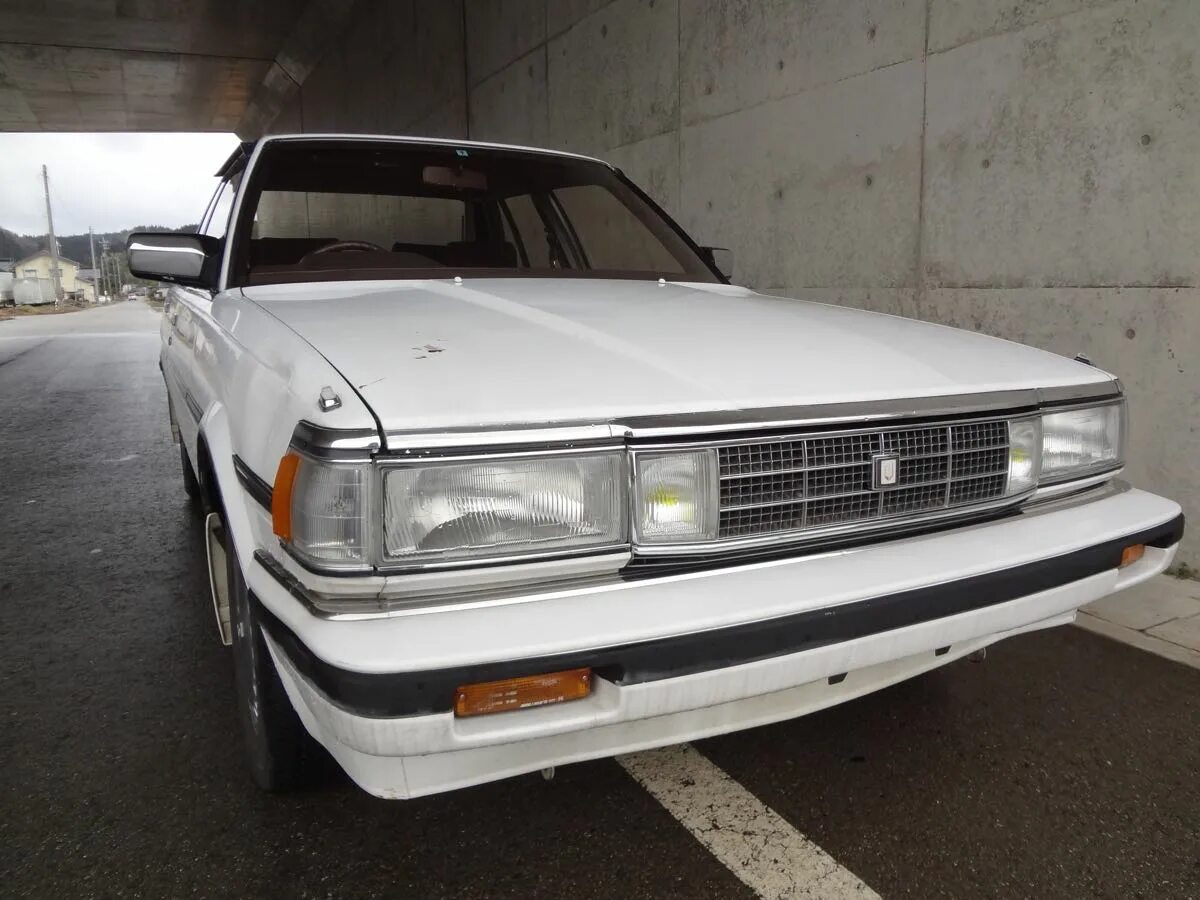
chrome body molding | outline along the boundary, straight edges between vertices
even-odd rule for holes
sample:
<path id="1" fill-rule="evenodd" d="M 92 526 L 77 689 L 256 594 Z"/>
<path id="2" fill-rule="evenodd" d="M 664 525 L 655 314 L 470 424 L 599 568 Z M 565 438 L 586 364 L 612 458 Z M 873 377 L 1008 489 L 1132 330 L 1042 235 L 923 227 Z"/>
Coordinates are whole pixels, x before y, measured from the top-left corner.
<path id="1" fill-rule="evenodd" d="M 605 423 L 579 422 L 514 423 L 500 427 L 429 432 L 387 430 L 384 440 L 389 453 L 424 452 L 444 452 L 443 448 L 490 448 L 504 446 L 566 446 L 583 441 L 620 440 L 635 442 L 656 439 L 699 437 L 727 432 L 779 430 L 845 424 L 867 425 L 902 419 L 994 413 L 1020 413 L 1087 401 L 1102 401 L 1122 397 L 1121 383 L 1113 380 L 1041 389 L 856 402 L 799 407 L 779 407 L 673 414 L 664 416 L 624 418 Z"/>
<path id="2" fill-rule="evenodd" d="M 620 569 L 630 558 L 628 551 L 593 554 L 594 561 L 610 570 L 602 574 L 531 577 L 502 584 L 480 587 L 477 582 L 469 587 L 445 587 L 420 594 L 376 592 L 360 596 L 327 594 L 307 587 L 271 555 L 260 549 L 255 552 L 254 559 L 315 617 L 337 621 L 356 621 L 437 612 L 451 606 L 458 611 L 494 605 L 499 602 L 514 603 L 542 599 L 548 591 L 562 591 L 621 583 Z"/>
<path id="3" fill-rule="evenodd" d="M 339 461 L 367 461 L 382 448 L 378 432 L 374 429 L 331 429 L 303 420 L 297 424 L 292 436 L 291 447 L 316 459 Z"/>
<path id="4" fill-rule="evenodd" d="M 1070 481 L 1045 484 L 1038 487 L 1026 505 L 1031 506 L 1051 501 L 1057 498 L 1077 493 L 1107 482 L 1112 483 L 1125 484 L 1121 482 L 1114 482 L 1114 478 L 1124 471 L 1123 464 L 1110 471 Z M 1125 485 L 1125 489 L 1129 489 L 1129 485 Z"/>
<path id="5" fill-rule="evenodd" d="M 632 439 L 667 438 L 751 430 L 790 429 L 856 423 L 867 425 L 902 419 L 916 419 L 987 413 L 1029 412 L 1051 406 L 1088 400 L 1101 400 L 1121 396 L 1121 388 L 1116 380 L 1052 388 L 858 402 L 800 407 L 739 410 L 702 413 L 687 413 L 661 417 L 628 419 L 622 423 Z"/>
<path id="6" fill-rule="evenodd" d="M 184 401 L 190 414 L 196 423 L 199 423 L 203 417 L 203 410 L 190 392 L 184 390 L 183 395 Z"/>
<path id="7" fill-rule="evenodd" d="M 374 591 L 360 597 L 325 594 L 306 587 L 279 562 L 263 550 L 257 550 L 253 558 L 316 618 L 335 621 L 359 621 L 436 613 L 450 607 L 463 610 L 543 600 L 560 593 L 583 589 L 593 590 L 637 578 L 656 577 L 678 577 L 677 573 L 653 569 L 638 571 L 633 565 L 598 575 L 520 580 L 498 586 L 449 588 L 415 595 Z M 1053 497 L 1012 510 L 1009 515 L 1034 517 L 1067 508 L 1072 508 L 1128 492 L 1132 486 L 1117 478 L 1100 484 L 1082 488 L 1068 495 Z M 712 568 L 733 569 L 761 566 L 779 558 L 801 556 L 814 559 L 833 556 L 846 552 L 845 546 L 805 553 L 803 546 L 775 548 L 780 552 L 768 559 L 731 559 L 721 554 L 713 554 Z M 914 530 L 911 524 L 894 523 L 894 528 L 872 534 L 870 544 L 946 528 Z M 980 520 L 976 509 L 976 521 L 963 521 L 954 531 L 970 532 L 989 528 L 997 520 L 993 517 Z M 629 553 L 615 553 L 605 558 L 616 564 L 629 561 Z"/>
<path id="8" fill-rule="evenodd" d="M 515 425 L 498 428 L 474 429 L 449 429 L 436 432 L 422 431 L 388 431 L 385 436 L 388 452 L 399 458 L 423 455 L 441 456 L 466 453 L 493 452 L 507 448 L 528 452 L 544 449 L 614 446 L 623 445 L 628 430 L 612 423 L 542 423 L 523 426 Z"/>

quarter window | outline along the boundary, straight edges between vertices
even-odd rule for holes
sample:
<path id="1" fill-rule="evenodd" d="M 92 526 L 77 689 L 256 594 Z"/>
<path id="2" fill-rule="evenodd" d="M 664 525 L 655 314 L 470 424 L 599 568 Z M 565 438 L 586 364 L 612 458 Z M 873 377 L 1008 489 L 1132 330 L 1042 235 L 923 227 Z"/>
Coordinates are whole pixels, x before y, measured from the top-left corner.
<path id="1" fill-rule="evenodd" d="M 609 190 L 593 183 L 555 189 L 553 193 L 563 211 L 565 220 L 574 232 L 579 245 L 586 256 L 585 267 L 598 270 L 632 269 L 670 273 L 682 273 L 683 267 L 642 221 Z"/>
<path id="2" fill-rule="evenodd" d="M 207 217 L 201 224 L 200 233 L 220 239 L 225 237 L 227 230 L 234 197 L 236 189 L 231 180 L 224 180 L 221 184 L 210 205 Z"/>
<path id="3" fill-rule="evenodd" d="M 504 219 L 506 231 L 511 235 L 515 225 L 515 238 L 510 238 L 519 248 L 524 250 L 527 266 L 534 268 L 552 268 L 552 255 L 549 233 L 530 195 L 521 195 L 508 198 L 503 202 L 511 218 L 511 226 L 507 217 Z"/>

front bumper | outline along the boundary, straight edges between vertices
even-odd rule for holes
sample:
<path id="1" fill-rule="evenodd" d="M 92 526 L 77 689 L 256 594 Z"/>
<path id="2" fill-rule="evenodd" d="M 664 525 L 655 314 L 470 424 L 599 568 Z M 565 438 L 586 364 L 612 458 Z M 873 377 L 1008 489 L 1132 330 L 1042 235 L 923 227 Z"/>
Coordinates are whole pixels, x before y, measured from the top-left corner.
<path id="1" fill-rule="evenodd" d="M 1071 621 L 1078 607 L 1159 573 L 1169 565 L 1184 524 L 1177 504 L 1140 491 L 1108 488 L 993 522 L 831 553 L 589 589 L 573 588 L 471 610 L 444 609 L 371 622 L 330 622 L 308 615 L 269 578 L 252 572 L 252 587 L 268 613 L 268 644 L 290 697 L 308 728 L 363 788 L 382 797 L 418 796 L 555 765 L 703 737 L 800 715 L 871 691 L 930 669 L 1012 634 Z M 571 703 L 471 719 L 456 719 L 449 707 L 457 684 L 584 666 L 595 670 L 593 695 Z M 1132 542 L 1149 545 L 1142 561 L 1118 570 L 1121 549 Z"/>

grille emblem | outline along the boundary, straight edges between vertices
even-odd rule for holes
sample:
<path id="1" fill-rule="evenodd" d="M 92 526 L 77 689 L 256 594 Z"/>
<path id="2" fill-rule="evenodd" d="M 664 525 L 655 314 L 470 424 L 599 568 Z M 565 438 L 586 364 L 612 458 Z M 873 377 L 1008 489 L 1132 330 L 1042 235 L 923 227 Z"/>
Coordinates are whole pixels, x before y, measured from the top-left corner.
<path id="1" fill-rule="evenodd" d="M 872 457 L 872 489 L 877 490 L 897 487 L 899 475 L 899 455 L 894 453 L 878 454 Z"/>

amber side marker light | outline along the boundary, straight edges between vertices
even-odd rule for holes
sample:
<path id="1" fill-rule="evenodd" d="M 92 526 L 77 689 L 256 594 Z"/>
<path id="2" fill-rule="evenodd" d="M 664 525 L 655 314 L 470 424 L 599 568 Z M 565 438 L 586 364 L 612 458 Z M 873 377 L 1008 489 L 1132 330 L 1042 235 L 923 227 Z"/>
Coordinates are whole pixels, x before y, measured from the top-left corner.
<path id="1" fill-rule="evenodd" d="M 1140 560 L 1144 556 L 1145 548 L 1145 544 L 1136 544 L 1125 547 L 1122 551 L 1121 559 L 1119 567 L 1124 568 L 1133 564 Z"/>
<path id="2" fill-rule="evenodd" d="M 591 693 L 592 677 L 589 667 L 566 671 L 458 686 L 455 696 L 455 715 L 461 717 L 483 715 L 552 704 L 585 698 Z"/>
<path id="3" fill-rule="evenodd" d="M 294 483 L 300 462 L 300 457 L 294 453 L 288 452 L 280 460 L 272 489 L 272 499 L 271 508 L 273 533 L 286 541 L 292 540 L 291 497 Z"/>

